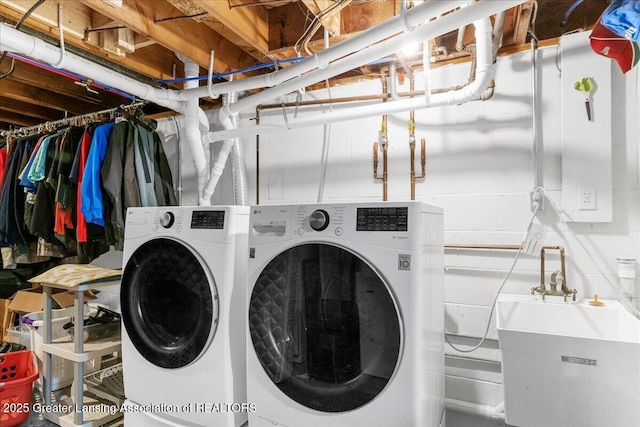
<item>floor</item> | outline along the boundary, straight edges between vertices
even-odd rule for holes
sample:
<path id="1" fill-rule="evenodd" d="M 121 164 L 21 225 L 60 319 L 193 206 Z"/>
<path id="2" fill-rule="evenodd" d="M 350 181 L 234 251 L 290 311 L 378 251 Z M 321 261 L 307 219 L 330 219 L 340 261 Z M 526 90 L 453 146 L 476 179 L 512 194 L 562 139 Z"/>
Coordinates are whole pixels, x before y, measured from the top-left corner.
<path id="1" fill-rule="evenodd" d="M 31 411 L 27 421 L 20 426 L 39 427 L 56 427 L 57 425 L 45 419 L 42 414 Z M 70 394 L 70 387 L 66 387 L 52 393 L 51 404 L 57 404 L 65 401 Z M 35 404 L 44 404 L 44 399 L 41 392 L 34 387 L 32 395 L 31 408 L 33 408 Z M 111 427 L 119 427 L 124 425 L 123 420 L 121 419 L 107 425 Z"/>
<path id="2" fill-rule="evenodd" d="M 43 405 L 45 402 L 39 387 L 33 387 L 31 406 L 32 409 L 26 422 L 21 426 L 45 427 L 53 427 L 58 425 L 45 419 L 42 413 L 33 411 L 33 408 L 37 408 L 39 404 Z M 54 405 L 59 404 L 72 404 L 71 394 L 71 385 L 67 387 L 53 391 L 50 404 Z M 118 357 L 106 357 L 102 359 L 101 370 L 94 374 L 109 372 L 118 372 L 117 366 L 122 362 Z M 118 395 L 124 396 L 122 381 L 113 381 L 108 384 Z M 118 420 L 114 421 L 107 425 L 113 427 L 118 427 L 124 425 L 122 418 Z M 85 378 L 85 388 L 92 384 L 90 378 L 92 377 L 88 374 Z M 106 374 L 105 376 L 100 375 L 100 378 L 107 378 Z M 119 372 L 121 373 L 121 367 Z"/>

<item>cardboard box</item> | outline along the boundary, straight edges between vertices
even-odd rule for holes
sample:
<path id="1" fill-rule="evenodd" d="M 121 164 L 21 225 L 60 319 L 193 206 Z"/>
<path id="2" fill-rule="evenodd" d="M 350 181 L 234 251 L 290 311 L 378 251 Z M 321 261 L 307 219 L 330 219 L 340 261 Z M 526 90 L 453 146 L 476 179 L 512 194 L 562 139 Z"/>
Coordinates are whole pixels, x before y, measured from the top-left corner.
<path id="1" fill-rule="evenodd" d="M 10 300 L 0 300 L 0 340 L 8 341 L 8 330 L 12 327 L 15 320 L 15 315 L 19 314 L 37 312 L 43 310 L 44 302 L 42 287 L 33 287 L 35 288 L 21 290 L 15 293 Z M 73 292 L 57 289 L 52 289 L 52 309 L 66 308 L 74 305 L 75 296 Z M 84 291 L 84 303 L 97 297 L 90 291 Z"/>
<path id="2" fill-rule="evenodd" d="M 6 316 L 9 316 L 8 309 L 9 311 L 8 306 L 10 302 L 10 300 L 6 299 L 0 299 L 0 329 L 1 327 L 0 334 L 0 340 L 1 342 L 4 335 L 4 328 Z"/>
<path id="3" fill-rule="evenodd" d="M 8 307 L 9 310 L 14 312 L 29 313 L 43 311 L 44 299 L 42 292 L 42 287 L 37 287 L 16 292 L 10 301 Z M 52 289 L 53 309 L 73 306 L 75 297 L 74 292 L 71 292 L 58 289 Z M 85 291 L 84 296 L 84 303 L 89 300 L 96 299 L 95 295 L 90 291 Z"/>

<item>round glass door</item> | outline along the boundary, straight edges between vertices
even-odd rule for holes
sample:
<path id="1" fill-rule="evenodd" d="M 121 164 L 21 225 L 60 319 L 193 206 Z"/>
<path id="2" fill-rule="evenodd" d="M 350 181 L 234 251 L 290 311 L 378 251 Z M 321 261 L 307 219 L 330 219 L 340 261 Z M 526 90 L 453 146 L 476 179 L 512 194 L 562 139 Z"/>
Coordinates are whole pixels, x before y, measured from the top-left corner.
<path id="1" fill-rule="evenodd" d="M 145 243 L 135 250 L 124 269 L 121 287 L 121 305 L 123 321 L 129 337 L 140 354 L 147 360 L 157 366 L 172 369 L 186 366 L 198 359 L 209 343 L 218 323 L 218 299 L 214 281 L 199 257 L 182 244 L 170 239 L 159 238 Z"/>
<path id="2" fill-rule="evenodd" d="M 250 335 L 255 352 L 267 375 L 281 391 L 295 401 L 309 408 L 326 412 L 340 412 L 353 410 L 370 402 L 384 389 L 395 371 L 401 353 L 401 319 L 389 288 L 375 271 L 357 255 L 342 248 L 326 244 L 304 244 L 284 251 L 267 264 L 257 279 L 251 295 L 249 310 Z"/>

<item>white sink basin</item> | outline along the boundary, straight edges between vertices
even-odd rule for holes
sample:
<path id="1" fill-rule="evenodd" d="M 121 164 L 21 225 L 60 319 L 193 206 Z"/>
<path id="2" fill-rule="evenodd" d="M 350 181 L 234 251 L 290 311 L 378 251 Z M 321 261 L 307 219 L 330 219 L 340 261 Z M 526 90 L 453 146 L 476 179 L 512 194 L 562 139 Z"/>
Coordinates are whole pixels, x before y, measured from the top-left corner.
<path id="1" fill-rule="evenodd" d="M 586 302 L 565 304 L 561 298 L 548 298 L 545 303 L 538 296 L 520 295 L 500 295 L 497 307 L 497 328 L 501 348 L 506 420 L 507 424 L 517 426 L 566 426 L 623 427 L 640 426 L 640 321 L 632 316 L 616 301 L 603 300 L 604 306 L 592 306 Z"/>

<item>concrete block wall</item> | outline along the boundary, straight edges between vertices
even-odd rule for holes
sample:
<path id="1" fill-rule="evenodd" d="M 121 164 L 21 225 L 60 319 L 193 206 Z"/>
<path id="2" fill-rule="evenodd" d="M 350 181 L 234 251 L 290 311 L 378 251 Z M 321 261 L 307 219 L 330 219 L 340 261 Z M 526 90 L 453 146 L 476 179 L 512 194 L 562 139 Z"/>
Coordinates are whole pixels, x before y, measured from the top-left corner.
<path id="1" fill-rule="evenodd" d="M 520 244 L 531 216 L 529 192 L 534 188 L 532 117 L 531 52 L 522 52 L 497 59 L 495 95 L 488 101 L 416 111 L 416 137 L 427 139 L 427 177 L 416 184 L 417 199 L 443 207 L 445 211 L 445 243 Z M 550 205 L 562 206 L 562 129 L 580 125 L 581 116 L 573 123 L 561 123 L 561 71 L 558 67 L 558 45 L 538 50 L 539 123 L 538 134 L 543 151 L 540 160 L 543 186 L 549 199 L 535 221 L 547 227 L 545 244 L 565 247 L 568 286 L 577 289 L 579 299 L 590 298 L 595 292 L 603 299 L 620 297 L 610 286 L 617 283 L 615 258 L 620 255 L 640 257 L 640 73 L 637 67 L 624 76 L 612 61 L 612 96 L 613 221 L 605 223 L 565 223 Z M 261 204 L 315 202 L 318 198 L 323 142 L 329 140 L 329 155 L 323 201 L 377 201 L 382 199 L 382 185 L 372 178 L 372 143 L 378 139 L 380 116 L 260 136 L 260 188 L 256 188 L 256 137 L 242 138 L 248 168 L 249 198 L 254 204 L 258 194 Z M 450 249 L 445 254 L 446 329 L 453 334 L 452 341 L 462 347 L 471 347 L 483 333 L 494 295 L 512 264 L 515 251 Z M 476 352 L 464 355 L 447 346 L 447 397 L 495 406 L 503 400 L 499 348 L 495 327 L 491 325 L 488 341 Z M 410 194 L 407 113 L 389 115 L 389 200 L 407 200 Z M 522 254 L 503 292 L 527 294 L 539 281 L 539 257 Z M 436 68 L 432 73 L 431 87 L 442 88 L 466 83 L 470 67 L 467 63 Z M 195 179 L 188 149 L 182 148 L 183 205 L 196 204 Z M 337 97 L 381 93 L 380 81 L 366 81 L 330 89 L 330 97 Z M 233 204 L 229 170 L 223 174 L 213 201 L 217 204 Z M 449 425 L 496 426 L 502 423 L 459 414 L 448 414 Z M 559 255 L 551 250 L 546 257 L 547 275 L 560 268 Z M 282 121 L 282 109 L 261 111 L 261 122 Z M 179 140 L 179 132 L 165 123 L 165 142 Z M 328 90 L 304 93 L 302 99 L 327 98 Z M 240 117 L 242 126 L 252 126 L 255 112 L 245 112 Z M 100 265 L 118 265 L 117 253 L 96 261 Z M 103 298 L 115 302 L 118 293 L 116 289 L 103 292 Z M 423 87 L 423 76 L 416 75 L 416 88 Z M 397 89 L 401 92 L 409 90 L 406 82 Z M 176 157 L 169 160 L 177 168 Z M 296 101 L 293 95 L 285 101 Z"/>
<path id="2" fill-rule="evenodd" d="M 416 137 L 427 139 L 426 179 L 416 185 L 417 199 L 443 207 L 445 211 L 445 243 L 520 244 L 531 216 L 530 191 L 534 188 L 531 53 L 526 51 L 497 59 L 495 95 L 490 101 L 416 111 Z M 601 299 L 621 297 L 610 284 L 618 285 L 616 257 L 622 255 L 640 258 L 640 180 L 639 176 L 640 140 L 640 79 L 637 68 L 624 76 L 612 61 L 612 95 L 613 221 L 605 223 L 565 223 L 551 206 L 550 200 L 560 209 L 562 205 L 562 127 L 580 126 L 581 115 L 574 122 L 561 122 L 561 71 L 557 62 L 560 46 L 550 46 L 537 51 L 539 119 L 537 132 L 543 152 L 539 160 L 542 173 L 541 184 L 549 198 L 535 221 L 547 227 L 545 245 L 565 247 L 567 280 L 570 287 L 578 289 L 578 299 L 591 298 L 596 292 Z M 372 178 L 372 143 L 378 139 L 380 116 L 363 119 L 260 136 L 260 186 L 257 190 L 261 204 L 315 202 L 318 198 L 322 146 L 329 131 L 329 158 L 323 201 L 381 201 L 383 186 Z M 472 347 L 484 331 L 494 296 L 512 264 L 515 251 L 451 249 L 445 252 L 446 330 L 464 337 L 450 339 L 461 347 Z M 488 340 L 476 353 L 462 354 L 447 346 L 447 397 L 492 405 L 503 401 L 499 346 L 493 318 Z M 407 113 L 389 115 L 389 200 L 407 200 L 410 194 Z M 522 254 L 503 292 L 528 294 L 539 282 L 540 257 Z M 467 82 L 469 63 L 442 67 L 433 70 L 431 86 L 435 88 L 453 86 Z M 353 85 L 331 88 L 330 97 L 337 97 L 381 93 L 380 81 L 364 81 Z M 255 138 L 245 138 L 251 201 L 256 201 Z M 560 269 L 559 253 L 548 250 L 546 258 L 547 282 L 551 272 Z M 261 111 L 261 123 L 282 122 L 282 109 Z M 472 424 L 460 424 L 460 414 L 452 414 L 448 420 L 455 425 L 481 425 L 482 421 L 475 418 Z M 327 98 L 328 91 L 303 94 L 303 99 Z M 255 113 L 242 114 L 242 123 L 250 127 Z M 417 75 L 416 88 L 422 87 L 423 77 Z M 409 90 L 406 82 L 397 89 L 401 92 Z M 219 185 L 230 186 L 227 175 Z"/>

